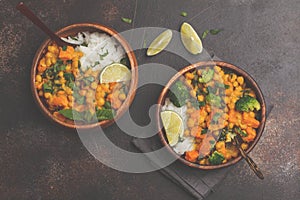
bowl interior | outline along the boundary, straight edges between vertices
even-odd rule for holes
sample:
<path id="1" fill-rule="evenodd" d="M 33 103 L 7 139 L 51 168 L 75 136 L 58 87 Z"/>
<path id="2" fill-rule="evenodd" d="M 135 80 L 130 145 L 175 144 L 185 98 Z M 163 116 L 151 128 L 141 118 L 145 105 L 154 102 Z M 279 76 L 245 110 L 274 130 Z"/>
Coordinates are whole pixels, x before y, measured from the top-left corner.
<path id="1" fill-rule="evenodd" d="M 261 118 L 259 127 L 257 129 L 257 135 L 254 141 L 250 145 L 246 152 L 249 153 L 254 147 L 257 143 L 261 136 L 265 125 L 266 115 L 266 107 L 264 98 L 262 93 L 258 85 L 255 81 L 250 75 L 240 68 L 228 63 L 220 61 L 208 61 L 206 62 L 201 62 L 188 66 L 184 68 L 174 75 L 166 85 L 159 96 L 158 103 L 159 104 L 156 115 L 157 117 L 157 122 L 159 133 L 158 133 L 162 143 L 165 145 L 172 155 L 179 159 L 180 161 L 189 166 L 201 169 L 215 169 L 225 167 L 236 163 L 243 158 L 239 155 L 237 158 L 231 160 L 226 163 L 218 165 L 211 165 L 209 166 L 197 164 L 186 160 L 177 154 L 168 143 L 162 124 L 160 116 L 161 108 L 165 103 L 165 100 L 167 96 L 169 89 L 175 81 L 179 79 L 182 75 L 191 70 L 198 68 L 204 68 L 209 66 L 212 67 L 217 65 L 224 69 L 233 71 L 238 75 L 243 76 L 245 81 L 249 87 L 253 89 L 259 102 L 261 103 L 261 111 L 260 109 Z"/>
<path id="2" fill-rule="evenodd" d="M 75 124 L 71 121 L 62 121 L 54 117 L 50 111 L 47 108 L 44 102 L 41 100 L 35 87 L 35 80 L 37 68 L 39 61 L 44 55 L 47 47 L 52 41 L 49 39 L 43 42 L 43 43 L 39 48 L 34 58 L 31 71 L 31 87 L 33 96 L 35 100 L 42 112 L 44 114 L 53 121 L 57 123 L 66 127 L 73 128 L 92 128 L 98 126 L 105 127 L 110 125 L 122 115 L 128 108 L 132 102 L 134 98 L 137 85 L 138 76 L 137 63 L 135 55 L 132 50 L 130 46 L 124 38 L 114 30 L 110 28 L 103 25 L 90 23 L 82 23 L 80 24 L 75 24 L 65 27 L 60 30 L 56 32 L 60 37 L 73 36 L 77 35 L 77 33 L 86 31 L 91 32 L 96 32 L 105 33 L 113 37 L 120 43 L 124 50 L 129 61 L 129 66 L 131 70 L 131 80 L 127 97 L 121 106 L 112 120 L 104 120 L 96 123 L 90 124 Z"/>

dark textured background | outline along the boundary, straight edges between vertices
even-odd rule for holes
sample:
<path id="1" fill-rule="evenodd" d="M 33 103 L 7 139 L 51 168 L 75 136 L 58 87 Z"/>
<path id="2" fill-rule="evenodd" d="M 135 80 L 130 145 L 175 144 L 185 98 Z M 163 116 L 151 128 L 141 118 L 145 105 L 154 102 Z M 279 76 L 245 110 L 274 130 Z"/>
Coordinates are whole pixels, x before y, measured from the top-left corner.
<path id="1" fill-rule="evenodd" d="M 85 0 L 31 0 L 26 2 L 51 29 L 56 30 L 73 23 L 84 22 L 95 22 L 110 26 L 118 31 L 122 31 L 135 27 L 157 26 L 178 30 L 182 21 L 189 21 L 199 34 L 210 28 L 225 28 L 218 36 L 208 36 L 204 41 L 204 47 L 223 60 L 240 66 L 252 75 L 260 85 L 269 103 L 274 104 L 274 108 L 268 119 L 263 136 L 251 154 L 266 176 L 264 181 L 259 180 L 249 169 L 246 163 L 242 161 L 235 165 L 227 177 L 219 186 L 214 194 L 210 195 L 207 199 L 258 199 L 263 200 L 300 199 L 300 161 L 299 110 L 300 16 L 300 0 L 294 0 L 140 0 L 136 1 L 132 0 Z M 30 89 L 30 67 L 35 52 L 46 36 L 15 10 L 17 0 L 0 0 L 0 66 L 1 110 L 0 169 L 0 199 L 144 199 L 191 199 L 193 198 L 157 172 L 142 174 L 129 174 L 116 171 L 105 166 L 93 158 L 82 145 L 76 132 L 51 124 L 39 111 L 33 101 Z M 147 118 L 142 114 L 150 104 L 156 102 L 161 87 L 149 86 L 140 92 L 133 104 L 131 110 L 133 117 L 139 124 L 147 123 Z M 115 125 L 107 129 L 107 135 L 122 148 L 134 150 L 129 137 L 120 131 Z M 152 58 L 145 58 L 144 51 L 137 54 L 138 62 L 165 62 L 164 53 Z M 178 69 L 186 65 L 184 61 L 173 58 L 167 60 L 169 65 Z M 134 24 L 127 24 L 121 21 L 120 17 L 134 18 Z M 180 11 L 186 11 L 189 16 L 185 18 L 180 16 Z M 147 99 L 142 106 L 136 102 Z M 148 90 L 152 90 L 150 98 Z"/>

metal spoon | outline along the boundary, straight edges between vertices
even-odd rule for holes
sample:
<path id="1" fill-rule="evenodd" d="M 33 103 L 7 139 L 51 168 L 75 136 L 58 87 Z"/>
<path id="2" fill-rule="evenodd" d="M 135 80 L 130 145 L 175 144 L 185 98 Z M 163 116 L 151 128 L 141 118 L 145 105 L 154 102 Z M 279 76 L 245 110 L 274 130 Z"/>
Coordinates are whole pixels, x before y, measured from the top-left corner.
<path id="1" fill-rule="evenodd" d="M 263 180 L 264 178 L 263 174 L 262 173 L 256 164 L 248 154 L 242 149 L 238 138 L 236 138 L 241 136 L 237 133 L 233 138 L 242 156 L 247 162 L 250 167 L 259 178 Z"/>
<path id="2" fill-rule="evenodd" d="M 69 45 L 74 46 L 75 44 L 70 43 L 63 40 L 46 26 L 29 8 L 22 2 L 20 2 L 16 7 L 19 11 L 31 21 L 38 27 L 54 41 L 55 41 L 57 45 L 62 46 Z"/>

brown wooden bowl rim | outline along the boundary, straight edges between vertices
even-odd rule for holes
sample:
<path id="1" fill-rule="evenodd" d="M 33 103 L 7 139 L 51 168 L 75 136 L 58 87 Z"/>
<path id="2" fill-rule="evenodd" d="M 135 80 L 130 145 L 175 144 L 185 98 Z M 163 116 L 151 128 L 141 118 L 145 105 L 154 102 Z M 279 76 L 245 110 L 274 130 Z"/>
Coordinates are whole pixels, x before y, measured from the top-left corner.
<path id="1" fill-rule="evenodd" d="M 121 45 L 125 51 L 129 60 L 130 64 L 132 77 L 131 76 L 131 81 L 127 97 L 119 109 L 118 109 L 114 119 L 110 120 L 104 120 L 96 123 L 79 125 L 80 124 L 73 124 L 62 121 L 54 117 L 51 112 L 47 109 L 39 96 L 37 91 L 35 87 L 35 79 L 36 71 L 40 58 L 44 55 L 44 51 L 47 46 L 51 41 L 51 39 L 48 39 L 43 42 L 37 51 L 33 60 L 31 71 L 31 88 L 34 100 L 43 114 L 53 122 L 57 123 L 65 127 L 76 129 L 88 129 L 93 128 L 97 126 L 106 127 L 112 124 L 124 114 L 131 104 L 135 96 L 138 80 L 138 71 L 137 66 L 138 66 L 136 58 L 134 53 L 132 49 L 128 43 L 118 32 L 111 28 L 101 24 L 91 23 L 79 23 L 75 24 L 64 27 L 55 33 L 61 36 L 66 36 L 65 34 L 66 32 L 78 29 L 79 32 L 74 31 L 74 34 L 83 31 L 90 31 L 88 29 L 97 31 L 105 33 L 115 38 Z M 84 29 L 80 31 L 79 29 Z"/>
<path id="2" fill-rule="evenodd" d="M 263 132 L 265 126 L 266 116 L 266 105 L 265 100 L 260 88 L 256 82 L 252 77 L 252 76 L 242 69 L 232 64 L 221 61 L 203 61 L 185 67 L 178 72 L 171 78 L 162 91 L 158 99 L 158 108 L 156 114 L 158 130 L 159 130 L 158 134 L 163 145 L 166 146 L 170 153 L 183 163 L 188 166 L 196 168 L 205 170 L 209 170 L 221 168 L 226 167 L 232 165 L 236 163 L 242 159 L 241 155 L 234 159 L 233 159 L 226 163 L 218 165 L 208 165 L 210 166 L 197 164 L 186 160 L 177 154 L 168 143 L 166 139 L 165 134 L 162 128 L 162 124 L 160 116 L 161 108 L 163 105 L 168 91 L 170 87 L 180 76 L 193 69 L 201 67 L 212 66 L 218 65 L 222 68 L 226 68 L 234 71 L 243 76 L 248 83 L 249 83 L 251 87 L 256 93 L 257 97 L 261 104 L 261 116 L 260 125 L 257 130 L 257 134 L 255 139 L 247 150 L 246 152 L 249 153 L 255 147 L 259 140 Z"/>

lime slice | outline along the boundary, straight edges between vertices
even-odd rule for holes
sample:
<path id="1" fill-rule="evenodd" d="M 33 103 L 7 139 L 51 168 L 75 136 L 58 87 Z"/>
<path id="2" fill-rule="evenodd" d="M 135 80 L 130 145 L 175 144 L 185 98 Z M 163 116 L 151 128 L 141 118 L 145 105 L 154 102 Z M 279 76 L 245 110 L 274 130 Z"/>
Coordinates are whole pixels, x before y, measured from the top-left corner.
<path id="1" fill-rule="evenodd" d="M 147 51 L 147 56 L 153 56 L 159 53 L 168 45 L 172 38 L 172 31 L 168 29 L 162 33 L 157 37 L 153 40 L 149 47 Z"/>
<path id="2" fill-rule="evenodd" d="M 106 66 L 102 71 L 99 78 L 101 83 L 120 82 L 125 81 L 129 81 L 131 78 L 131 72 L 125 65 L 118 63 L 113 63 L 113 64 Z"/>
<path id="3" fill-rule="evenodd" d="M 167 111 L 163 111 L 160 113 L 161 115 L 162 122 L 165 129 L 167 138 L 170 145 L 171 146 L 173 146 L 177 144 L 180 136 L 182 136 L 184 131 L 183 125 L 183 121 L 179 114 L 173 111 L 169 111 L 169 110 Z"/>
<path id="4" fill-rule="evenodd" d="M 183 43 L 183 44 L 187 50 L 191 53 L 195 55 L 198 54 L 200 54 L 202 51 L 203 50 L 202 43 L 198 35 L 191 25 L 185 22 L 184 22 L 181 27 L 181 31 L 180 29 L 181 35 L 181 39 Z"/>

